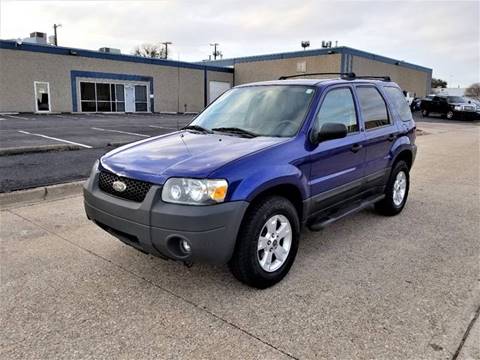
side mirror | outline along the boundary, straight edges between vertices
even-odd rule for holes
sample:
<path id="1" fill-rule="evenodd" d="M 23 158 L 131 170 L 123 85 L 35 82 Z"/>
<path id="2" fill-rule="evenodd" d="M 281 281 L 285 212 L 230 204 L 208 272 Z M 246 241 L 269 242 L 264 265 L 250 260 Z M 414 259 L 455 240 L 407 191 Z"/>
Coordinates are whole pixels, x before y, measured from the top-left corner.
<path id="1" fill-rule="evenodd" d="M 338 123 L 326 123 L 322 125 L 322 126 L 319 132 L 314 137 L 314 142 L 319 143 L 328 140 L 337 139 L 346 137 L 348 132 L 347 128 L 344 124 Z"/>

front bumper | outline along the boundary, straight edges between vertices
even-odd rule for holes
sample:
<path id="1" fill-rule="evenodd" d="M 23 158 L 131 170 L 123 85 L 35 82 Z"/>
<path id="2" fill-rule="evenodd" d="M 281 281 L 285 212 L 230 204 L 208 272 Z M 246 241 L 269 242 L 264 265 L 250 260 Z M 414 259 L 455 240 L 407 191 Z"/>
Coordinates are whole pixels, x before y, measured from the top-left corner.
<path id="1" fill-rule="evenodd" d="M 454 119 L 463 120 L 479 120 L 480 118 L 480 113 L 473 111 L 454 111 Z"/>
<path id="2" fill-rule="evenodd" d="M 232 256 L 239 228 L 245 212 L 248 206 L 248 202 L 241 201 L 231 202 L 208 206 L 194 206 L 165 203 L 161 199 L 161 186 L 153 185 L 148 192 L 144 200 L 140 203 L 122 199 L 101 191 L 98 186 L 99 171 L 95 171 L 84 185 L 84 200 L 85 210 L 88 218 L 123 242 L 141 251 L 165 258 L 189 262 L 203 262 L 215 264 L 222 264 L 228 262 Z M 179 245 L 181 239 L 187 240 L 191 247 L 191 252 L 186 254 Z"/>

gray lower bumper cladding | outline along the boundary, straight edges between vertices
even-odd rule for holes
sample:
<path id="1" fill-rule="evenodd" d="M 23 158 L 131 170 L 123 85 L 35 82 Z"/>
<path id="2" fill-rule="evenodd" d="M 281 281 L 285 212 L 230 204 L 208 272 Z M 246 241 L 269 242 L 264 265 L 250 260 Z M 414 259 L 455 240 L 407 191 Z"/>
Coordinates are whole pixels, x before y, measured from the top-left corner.
<path id="1" fill-rule="evenodd" d="M 98 171 L 84 185 L 84 200 L 85 208 L 88 218 L 123 242 L 141 251 L 161 257 L 188 262 L 202 262 L 216 264 L 223 264 L 229 261 L 233 253 L 238 232 L 244 214 L 249 204 L 243 201 L 231 202 L 207 206 L 191 206 L 165 203 L 161 199 L 161 186 L 153 185 L 141 203 L 134 202 L 113 196 L 104 192 L 98 188 Z M 185 252 L 180 244 L 184 240 L 190 245 L 190 252 Z"/>

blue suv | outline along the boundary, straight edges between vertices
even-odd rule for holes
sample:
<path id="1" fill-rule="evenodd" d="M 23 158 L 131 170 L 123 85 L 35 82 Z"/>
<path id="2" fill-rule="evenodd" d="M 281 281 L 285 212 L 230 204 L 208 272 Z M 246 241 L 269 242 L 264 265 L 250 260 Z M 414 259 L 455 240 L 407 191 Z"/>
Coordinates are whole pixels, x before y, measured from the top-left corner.
<path id="1" fill-rule="evenodd" d="M 238 86 L 224 93 L 182 130 L 123 146 L 104 155 L 94 166 L 84 189 L 85 208 L 88 218 L 125 243 L 143 252 L 187 263 L 202 262 L 228 265 L 236 278 L 252 287 L 265 288 L 278 282 L 287 274 L 295 259 L 302 227 L 315 231 L 347 215 L 373 205 L 380 214 L 391 216 L 400 213 L 405 205 L 409 189 L 409 173 L 416 155 L 415 126 L 409 107 L 400 88 L 387 77 L 364 77 L 341 73 L 337 79 L 282 79 Z"/>

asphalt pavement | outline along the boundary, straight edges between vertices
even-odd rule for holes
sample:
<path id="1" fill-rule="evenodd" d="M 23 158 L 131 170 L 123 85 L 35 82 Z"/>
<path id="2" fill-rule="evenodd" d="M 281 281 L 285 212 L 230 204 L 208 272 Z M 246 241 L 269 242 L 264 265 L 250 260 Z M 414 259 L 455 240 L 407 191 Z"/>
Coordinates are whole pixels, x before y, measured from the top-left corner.
<path id="1" fill-rule="evenodd" d="M 164 134 L 177 130 L 190 122 L 194 115 L 160 114 L 75 114 L 47 115 L 22 114 L 18 115 L 0 115 L 0 192 L 5 192 L 61 183 L 83 179 L 87 177 L 93 164 L 100 156 L 118 146 L 150 137 Z"/>
<path id="2" fill-rule="evenodd" d="M 419 152 L 411 176 L 412 183 L 409 200 L 403 212 L 395 217 L 382 217 L 368 209 L 336 223 L 317 233 L 304 232 L 296 260 L 288 276 L 279 284 L 263 291 L 249 288 L 236 281 L 225 267 L 214 267 L 197 264 L 190 268 L 143 254 L 124 245 L 85 219 L 81 196 L 13 208 L 1 212 L 1 330 L 0 355 L 2 359 L 97 358 L 142 359 L 158 358 L 179 359 L 454 359 L 480 359 L 479 320 L 474 320 L 480 309 L 479 265 L 480 243 L 479 198 L 480 180 L 479 127 L 475 123 L 431 122 L 419 124 L 426 134 L 418 137 Z"/>

